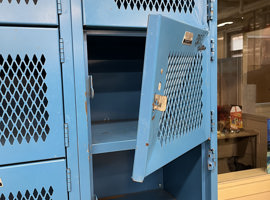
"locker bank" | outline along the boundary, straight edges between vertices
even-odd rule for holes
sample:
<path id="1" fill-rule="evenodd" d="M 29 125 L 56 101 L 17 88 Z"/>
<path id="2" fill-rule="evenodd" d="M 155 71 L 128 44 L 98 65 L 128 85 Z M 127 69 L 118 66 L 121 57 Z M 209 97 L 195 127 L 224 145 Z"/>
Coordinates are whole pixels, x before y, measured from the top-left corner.
<path id="1" fill-rule="evenodd" d="M 217 2 L 212 0 L 32 0 L 1 0 L 0 5 L 0 158 L 0 200 L 66 200 L 92 200 L 103 199 L 136 200 L 141 199 L 176 200 L 213 200 L 217 199 L 216 84 L 216 28 Z"/>

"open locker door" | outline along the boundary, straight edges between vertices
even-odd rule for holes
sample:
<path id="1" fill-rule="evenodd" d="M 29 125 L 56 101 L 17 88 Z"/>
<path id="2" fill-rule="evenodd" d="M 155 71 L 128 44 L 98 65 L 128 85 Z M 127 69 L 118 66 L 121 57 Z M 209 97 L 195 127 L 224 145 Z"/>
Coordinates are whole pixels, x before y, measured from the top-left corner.
<path id="1" fill-rule="evenodd" d="M 145 177 L 208 139 L 210 134 L 210 73 L 207 62 L 209 56 L 206 51 L 206 47 L 209 42 L 206 38 L 208 37 L 208 31 L 166 18 L 159 15 L 149 15 L 146 45 L 142 87 L 138 127 L 137 141 L 133 171 L 133 180 L 137 182 L 142 182 Z"/>

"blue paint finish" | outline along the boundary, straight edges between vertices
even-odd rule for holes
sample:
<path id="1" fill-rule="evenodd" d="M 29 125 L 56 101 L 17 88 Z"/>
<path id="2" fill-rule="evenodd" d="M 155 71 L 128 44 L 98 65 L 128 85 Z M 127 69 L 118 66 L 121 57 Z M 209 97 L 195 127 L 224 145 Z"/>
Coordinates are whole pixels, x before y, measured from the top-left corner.
<path id="1" fill-rule="evenodd" d="M 191 131 L 187 130 L 183 134 L 169 141 L 164 142 L 158 134 L 162 115 L 161 111 L 153 111 L 153 100 L 155 94 L 165 95 L 164 88 L 166 80 L 168 68 L 168 56 L 173 55 L 188 56 L 198 52 L 198 48 L 202 45 L 205 45 L 204 38 L 208 35 L 207 31 L 163 17 L 160 15 L 150 15 L 149 19 L 145 55 L 142 89 L 141 94 L 141 99 L 138 128 L 138 133 L 136 150 L 133 175 L 133 180 L 140 182 L 148 175 L 208 139 L 210 132 L 210 98 L 209 94 L 210 90 L 210 84 L 209 80 L 210 74 L 207 63 L 207 57 L 205 52 L 201 52 L 202 56 L 202 70 L 201 74 L 203 82 L 201 87 L 203 92 L 201 99 L 203 103 L 202 111 L 203 117 L 200 125 Z M 183 39 L 186 31 L 194 33 L 194 40 L 191 46 L 182 44 Z M 166 109 L 175 109 L 180 100 L 180 99 L 171 104 L 172 107 Z M 162 85 L 160 92 L 158 89 L 159 81 Z M 200 45 L 197 41 L 200 36 L 202 40 Z M 190 108 L 193 101 L 189 100 L 186 103 L 190 102 Z M 189 58 L 185 58 L 187 63 Z M 175 130 L 174 134 L 179 134 Z M 168 129 L 167 132 L 172 131 Z M 185 78 L 183 76 L 181 80 Z M 177 123 L 180 123 L 182 119 Z"/>
<path id="2" fill-rule="evenodd" d="M 4 59 L 4 63 L 0 67 L 0 69 L 3 73 L 6 67 L 11 71 L 5 73 L 5 80 L 10 79 L 11 85 L 7 88 L 7 83 L 1 80 L 1 87 L 4 86 L 7 90 L 3 97 L 9 101 L 6 108 L 2 99 L 1 108 L 4 108 L 4 115 L 1 116 L 0 121 L 4 123 L 4 131 L 2 131 L 1 136 L 8 133 L 9 138 L 0 148 L 0 154 L 1 156 L 0 165 L 38 160 L 58 158 L 65 157 L 63 119 L 63 110 L 60 63 L 59 56 L 58 30 L 53 28 L 23 28 L 1 27 L 0 32 L 1 54 Z M 10 137 L 14 137 L 14 143 L 10 142 Z M 47 138 L 41 138 L 44 133 Z M 12 85 L 15 87 L 15 92 L 13 92 Z M 17 85 L 15 79 L 19 79 Z M 26 56 L 30 59 L 27 62 Z M 19 136 L 22 139 L 20 144 Z M 24 133 L 23 128 L 27 131 Z M 18 132 L 16 135 L 15 128 Z M 9 92 L 11 97 L 7 93 Z"/>
<path id="3" fill-rule="evenodd" d="M 212 148 L 215 152 L 216 156 L 218 155 L 217 140 L 217 10 L 218 12 L 217 5 L 217 0 L 213 2 L 213 20 L 209 21 L 210 38 L 214 40 L 215 42 L 214 53 L 215 51 L 214 60 L 215 61 L 209 61 L 209 67 L 211 74 L 210 80 L 211 82 L 211 94 L 210 92 L 211 98 L 211 110 L 214 112 L 213 121 L 215 125 L 211 134 L 211 140 L 209 143 L 208 148 Z M 216 163 L 216 167 L 212 171 L 208 171 L 207 177 L 208 176 L 210 176 L 208 184 L 209 183 L 207 188 L 206 199 L 213 200 L 219 199 L 217 194 L 218 190 L 217 184 L 218 185 L 217 175 L 218 171 L 218 162 L 217 162 Z M 208 50 L 209 56 L 210 59 L 210 49 Z M 208 41 L 208 45 L 210 46 L 210 41 Z M 217 157 L 216 158 L 216 162 L 217 161 Z"/>
<path id="4" fill-rule="evenodd" d="M 137 132 L 137 121 L 127 121 L 125 122 L 120 122 L 108 123 L 96 124 L 92 125 L 92 130 L 93 142 L 92 146 L 93 150 L 93 154 L 103 153 L 110 152 L 128 150 L 135 149 L 136 144 Z"/>
<path id="5" fill-rule="evenodd" d="M 204 200 L 203 195 L 203 187 L 204 181 L 203 176 L 204 172 L 202 170 L 204 166 L 202 162 L 203 157 L 202 156 L 202 151 L 201 144 L 167 165 L 163 168 L 164 174 L 164 189 L 175 197 L 176 200 Z"/>
<path id="6" fill-rule="evenodd" d="M 60 37 L 63 38 L 64 43 L 65 61 L 62 65 L 63 90 L 64 108 L 65 112 L 64 113 L 65 121 L 68 125 L 69 139 L 69 145 L 66 150 L 67 160 L 67 166 L 71 171 L 71 190 L 69 193 L 69 199 L 74 200 L 81 200 L 80 188 L 79 159 L 78 151 L 78 147 L 77 124 L 76 113 L 75 90 L 74 70 L 73 65 L 73 51 L 72 36 L 71 15 L 70 0 L 61 0 L 62 4 L 62 13 L 59 17 L 60 28 Z"/>
<path id="7" fill-rule="evenodd" d="M 15 0 L 11 0 L 10 4 L 8 0 L 4 0 L 0 2 L 0 24 L 23 25 L 57 25 L 58 23 L 57 4 L 57 0 L 48 0 L 44 1 L 40 0 L 36 1 L 36 5 L 33 0 L 29 0 L 27 4 L 25 0 L 21 0 L 19 3 Z"/>
<path id="8" fill-rule="evenodd" d="M 94 155 L 93 159 L 94 173 L 95 194 L 100 198 L 111 196 L 145 191 L 157 189 L 162 188 L 163 182 L 163 169 L 158 170 L 150 176 L 146 178 L 143 184 L 139 183 L 133 182 L 131 178 L 130 178 L 132 171 L 134 155 L 134 151 L 123 151 L 117 152 L 104 154 Z"/>
<path id="9" fill-rule="evenodd" d="M 82 21 L 82 2 L 79 0 L 71 0 L 71 11 L 72 33 L 74 68 L 75 89 L 76 95 L 75 97 L 76 105 L 77 131 L 78 135 L 78 141 L 79 167 L 81 198 L 82 200 L 87 199 L 94 199 L 93 186 L 92 154 L 91 156 L 92 148 L 90 145 L 92 143 L 92 139 L 90 133 L 91 128 L 90 105 L 90 98 L 88 80 L 88 67 L 86 45 L 86 38 L 84 37 Z"/>
<path id="10" fill-rule="evenodd" d="M 30 196 L 32 196 L 36 199 L 42 198 L 43 199 L 57 199 L 66 200 L 68 199 L 67 194 L 66 171 L 66 163 L 64 159 L 54 161 L 33 163 L 18 165 L 3 167 L 0 168 L 0 176 L 4 186 L 0 190 L 0 199 L 31 199 Z"/>
<path id="11" fill-rule="evenodd" d="M 92 119 L 91 119 L 93 122 L 98 121 L 103 122 L 101 121 L 120 120 L 133 120 L 138 118 L 139 109 L 140 101 L 140 95 L 141 95 L 140 91 L 131 91 L 127 92 L 121 92 L 99 93 L 95 93 L 95 96 L 93 100 L 91 100 L 91 113 Z"/>
<path id="12" fill-rule="evenodd" d="M 143 3 L 139 3 L 140 5 L 139 10 L 135 4 L 134 9 L 131 9 L 131 4 L 129 4 L 125 10 L 124 2 L 140 2 L 135 0 L 127 1 L 129 0 L 124 1 L 120 0 L 119 1 L 111 0 L 105 0 L 101 1 L 97 0 L 83 0 L 83 15 L 84 25 L 88 26 L 101 27 L 117 27 L 138 28 L 147 27 L 147 19 L 149 14 L 161 14 L 170 18 L 190 24 L 195 24 L 200 27 L 207 27 L 207 15 L 206 17 L 207 5 L 205 0 L 195 0 L 195 5 L 191 12 L 188 10 L 185 14 L 184 8 L 180 14 L 178 8 L 174 13 L 173 9 L 173 5 L 168 12 L 167 6 L 163 12 L 161 3 L 157 12 L 155 8 L 151 11 L 149 5 L 144 10 Z M 117 2 L 123 2 L 119 9 L 118 7 Z M 156 3 L 165 1 L 160 1 L 156 0 Z M 192 2 L 191 0 L 181 2 Z M 168 4 L 170 4 L 168 0 Z"/>

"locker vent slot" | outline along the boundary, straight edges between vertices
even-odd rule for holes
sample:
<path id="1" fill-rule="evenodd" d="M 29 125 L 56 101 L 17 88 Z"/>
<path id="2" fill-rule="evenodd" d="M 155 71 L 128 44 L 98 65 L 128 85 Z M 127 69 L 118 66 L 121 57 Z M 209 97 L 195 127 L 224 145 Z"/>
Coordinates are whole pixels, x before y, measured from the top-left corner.
<path id="1" fill-rule="evenodd" d="M 118 8 L 118 9 L 122 9 L 141 10 L 148 11 L 146 10 L 161 12 L 159 11 L 166 12 L 172 12 L 176 13 L 177 12 L 182 13 L 182 12 L 186 13 L 190 12 L 191 14 L 195 6 L 195 0 L 114 0 Z"/>
<path id="2" fill-rule="evenodd" d="M 167 106 L 166 110 L 162 113 L 159 124 L 159 132 L 158 134 L 161 145 L 171 142 L 175 139 L 194 130 L 199 128 L 201 126 L 202 122 L 203 115 L 202 110 L 203 105 L 202 100 L 202 94 L 203 96 L 202 87 L 203 80 L 202 77 L 202 53 L 193 54 L 171 53 L 168 57 L 168 68 L 166 74 L 166 81 L 164 90 L 164 94 L 168 99 Z"/>
<path id="3" fill-rule="evenodd" d="M 17 141 L 20 145 L 24 140 L 29 144 L 31 140 L 37 142 L 40 140 L 45 141 L 50 131 L 50 127 L 47 123 L 49 115 L 46 109 L 48 102 L 46 95 L 47 87 L 45 80 L 47 73 L 44 67 L 46 60 L 45 56 L 41 55 L 39 59 L 35 54 L 29 58 L 28 54 L 23 57 L 19 55 L 13 58 L 10 54 L 6 59 L 0 53 L 0 119 L 1 117 L 0 126 L 0 142 L 3 147 L 8 142 L 12 145 Z"/>
<path id="4" fill-rule="evenodd" d="M 31 192 L 28 190 L 25 191 L 27 192 L 18 191 L 17 194 L 11 193 L 8 194 L 8 196 L 6 196 L 2 193 L 0 197 L 0 200 L 51 200 L 53 199 L 53 195 L 54 191 L 52 186 L 51 185 L 47 191 L 44 187 L 39 191 L 36 189 L 35 189 Z"/>
<path id="5" fill-rule="evenodd" d="M 27 4 L 34 3 L 35 6 L 38 2 L 38 0 L 0 0 L 0 3 L 4 3 L 2 2 L 6 1 L 11 4 L 11 3 L 15 3 L 19 4 L 23 3 L 23 2 Z"/>

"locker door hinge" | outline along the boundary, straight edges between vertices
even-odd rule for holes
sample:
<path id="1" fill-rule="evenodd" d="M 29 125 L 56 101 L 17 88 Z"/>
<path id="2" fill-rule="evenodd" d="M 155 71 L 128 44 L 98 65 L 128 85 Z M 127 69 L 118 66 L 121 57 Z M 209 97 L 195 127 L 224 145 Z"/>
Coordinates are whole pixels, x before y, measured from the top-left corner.
<path id="1" fill-rule="evenodd" d="M 216 165 L 216 156 L 215 158 L 216 154 L 215 156 L 215 150 L 214 149 L 210 149 L 208 152 L 208 170 L 211 171 L 215 169 Z"/>
<path id="2" fill-rule="evenodd" d="M 59 41 L 60 45 L 59 43 L 60 47 L 60 62 L 63 63 L 65 62 L 64 47 L 64 42 L 63 38 L 60 38 Z"/>
<path id="3" fill-rule="evenodd" d="M 215 128 L 215 124 L 214 115 L 214 111 L 210 111 L 210 128 L 211 132 L 214 132 Z"/>
<path id="4" fill-rule="evenodd" d="M 66 170 L 67 178 L 67 188 L 68 192 L 71 192 L 71 171 L 69 168 Z"/>
<path id="5" fill-rule="evenodd" d="M 210 58 L 212 62 L 213 61 L 215 60 L 215 40 L 213 39 L 211 39 L 210 43 L 210 47 L 211 53 L 210 51 L 211 55 L 210 57 L 212 58 Z"/>
<path id="6" fill-rule="evenodd" d="M 60 16 L 62 13 L 62 5 L 61 0 L 57 0 L 57 12 Z"/>
<path id="7" fill-rule="evenodd" d="M 208 0 L 208 6 L 207 4 L 208 9 L 206 10 L 208 10 L 207 15 L 207 20 L 209 21 L 213 20 L 214 14 L 214 4 L 215 0 Z"/>
<path id="8" fill-rule="evenodd" d="M 65 123 L 64 126 L 64 136 L 65 146 L 66 148 L 69 147 L 69 128 L 67 123 Z"/>

